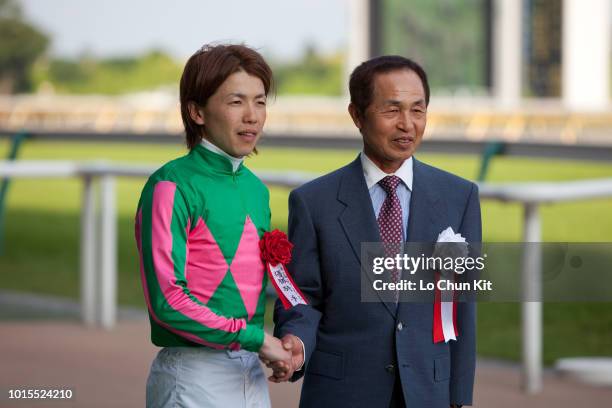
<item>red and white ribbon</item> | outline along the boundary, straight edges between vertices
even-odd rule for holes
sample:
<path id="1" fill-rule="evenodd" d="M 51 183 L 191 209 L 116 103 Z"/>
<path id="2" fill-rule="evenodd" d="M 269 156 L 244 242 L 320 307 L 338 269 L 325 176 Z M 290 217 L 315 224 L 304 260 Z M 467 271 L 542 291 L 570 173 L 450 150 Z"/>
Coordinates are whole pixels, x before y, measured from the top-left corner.
<path id="1" fill-rule="evenodd" d="M 285 267 L 281 262 L 274 266 L 266 262 L 266 266 L 272 283 L 285 309 L 301 304 L 308 304 L 303 294 L 295 283 Z"/>
<path id="2" fill-rule="evenodd" d="M 446 299 L 450 297 L 453 301 L 442 301 L 443 292 L 438 287 L 438 283 L 440 279 L 440 273 L 436 271 L 436 284 L 434 304 L 433 338 L 433 343 L 446 342 L 453 340 L 457 340 L 458 333 L 456 321 L 457 307 L 453 290 L 444 290 L 444 298 Z"/>

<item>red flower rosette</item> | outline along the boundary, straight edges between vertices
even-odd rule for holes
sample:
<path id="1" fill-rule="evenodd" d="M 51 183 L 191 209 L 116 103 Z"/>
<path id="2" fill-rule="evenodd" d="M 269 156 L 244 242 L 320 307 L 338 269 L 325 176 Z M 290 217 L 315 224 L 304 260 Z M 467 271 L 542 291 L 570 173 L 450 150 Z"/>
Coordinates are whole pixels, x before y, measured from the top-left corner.
<path id="1" fill-rule="evenodd" d="M 259 245 L 261 251 L 261 255 L 264 262 L 276 265 L 279 263 L 286 265 L 291 261 L 291 253 L 293 245 L 288 239 L 287 235 L 282 231 L 276 229 L 270 232 L 265 232 L 263 238 L 260 240 Z"/>
<path id="2" fill-rule="evenodd" d="M 262 259 L 265 265 L 272 283 L 283 305 L 286 309 L 299 304 L 307 304 L 305 297 L 300 290 L 287 270 L 286 266 L 291 260 L 291 252 L 293 248 L 293 244 L 289 241 L 287 235 L 281 231 L 276 229 L 270 232 L 265 232 L 259 244 Z"/>

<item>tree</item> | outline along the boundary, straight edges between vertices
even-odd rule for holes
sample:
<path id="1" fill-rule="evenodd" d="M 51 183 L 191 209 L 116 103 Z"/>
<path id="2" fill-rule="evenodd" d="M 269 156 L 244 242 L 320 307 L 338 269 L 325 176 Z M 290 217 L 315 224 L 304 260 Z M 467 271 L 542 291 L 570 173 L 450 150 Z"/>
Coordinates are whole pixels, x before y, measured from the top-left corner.
<path id="1" fill-rule="evenodd" d="M 16 1 L 12 0 L 0 0 L 0 18 L 9 18 L 22 19 L 22 12 L 19 6 Z"/>
<path id="2" fill-rule="evenodd" d="M 13 0 L 0 0 L 0 93 L 11 93 L 31 90 L 30 71 L 33 64 L 47 49 L 49 42 L 48 37 L 23 19 L 21 11 L 17 3 Z"/>

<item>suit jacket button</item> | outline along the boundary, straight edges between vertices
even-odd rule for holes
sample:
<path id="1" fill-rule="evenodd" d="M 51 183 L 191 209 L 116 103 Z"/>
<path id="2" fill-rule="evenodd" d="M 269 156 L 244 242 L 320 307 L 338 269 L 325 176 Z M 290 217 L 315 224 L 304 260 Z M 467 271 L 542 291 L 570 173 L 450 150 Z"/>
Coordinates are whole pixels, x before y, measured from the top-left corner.
<path id="1" fill-rule="evenodd" d="M 385 370 L 390 373 L 394 373 L 395 369 L 395 366 L 392 364 L 390 364 L 385 367 Z"/>
<path id="2" fill-rule="evenodd" d="M 402 322 L 399 322 L 397 325 L 397 330 L 400 331 L 403 329 L 403 325 Z"/>

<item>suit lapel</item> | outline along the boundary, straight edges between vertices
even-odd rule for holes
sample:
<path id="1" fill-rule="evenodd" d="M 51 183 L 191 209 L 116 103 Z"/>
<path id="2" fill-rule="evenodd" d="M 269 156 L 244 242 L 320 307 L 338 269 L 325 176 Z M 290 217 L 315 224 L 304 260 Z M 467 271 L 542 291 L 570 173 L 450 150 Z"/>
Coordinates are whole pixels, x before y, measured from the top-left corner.
<path id="1" fill-rule="evenodd" d="M 346 206 L 344 210 L 339 216 L 339 220 L 350 244 L 354 254 L 359 262 L 361 262 L 361 246 L 362 242 L 380 242 L 380 237 L 378 227 L 363 173 L 361 162 L 359 156 L 348 166 L 346 174 L 342 178 L 338 194 L 338 200 Z"/>
<path id="2" fill-rule="evenodd" d="M 354 254 L 361 266 L 361 244 L 369 242 L 375 243 L 380 242 L 380 234 L 368 190 L 365 181 L 360 156 L 348 166 L 347 171 L 341 182 L 338 194 L 338 200 L 346 206 L 344 210 L 339 217 L 339 221 L 350 244 Z M 379 292 L 376 292 L 384 306 L 395 320 L 396 303 L 384 302 Z M 372 283 L 372 275 L 368 271 L 364 271 L 365 274 Z"/>
<path id="3" fill-rule="evenodd" d="M 441 199 L 439 191 L 439 186 L 427 165 L 426 165 L 413 158 L 414 163 L 413 168 L 413 187 L 411 195 L 408 227 L 407 230 L 407 241 L 418 244 L 422 243 L 426 244 L 425 248 L 429 247 L 428 243 L 436 243 L 438 235 L 448 224 L 446 203 Z M 414 308 L 419 306 L 409 302 L 405 302 L 398 305 L 398 314 L 401 319 L 410 319 L 411 313 L 414 313 Z"/>
<path id="4" fill-rule="evenodd" d="M 412 242 L 423 242 L 427 243 L 436 242 L 438 234 L 444 229 L 444 223 L 447 222 L 447 212 L 445 203 L 441 200 L 435 180 L 432 179 L 431 174 L 426 165 L 413 158 L 413 187 L 411 194 L 409 217 L 407 232 L 407 241 Z"/>

